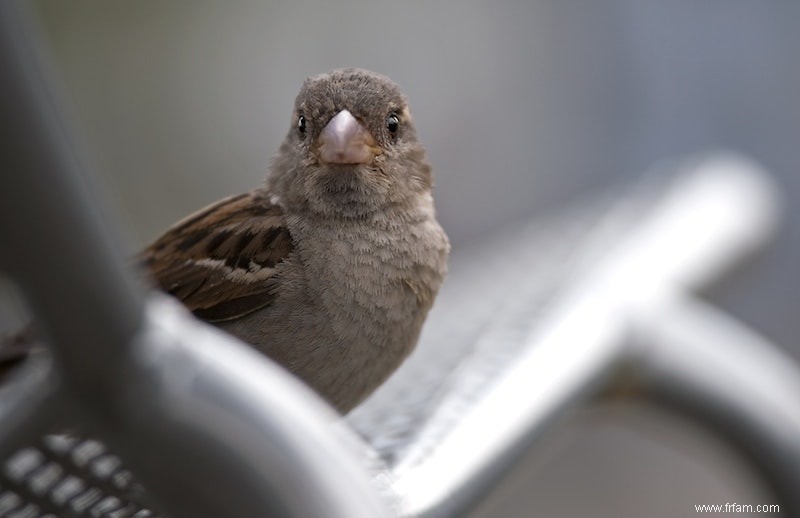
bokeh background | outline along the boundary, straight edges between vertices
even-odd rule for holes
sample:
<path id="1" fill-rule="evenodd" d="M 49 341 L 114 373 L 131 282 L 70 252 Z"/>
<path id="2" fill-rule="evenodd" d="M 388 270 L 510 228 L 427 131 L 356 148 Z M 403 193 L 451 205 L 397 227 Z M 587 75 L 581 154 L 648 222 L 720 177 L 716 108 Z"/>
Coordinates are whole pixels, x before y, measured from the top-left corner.
<path id="1" fill-rule="evenodd" d="M 97 175 L 101 190 L 132 251 L 140 248 L 175 220 L 213 200 L 258 185 L 290 123 L 290 107 L 303 78 L 338 66 L 360 66 L 388 74 L 404 87 L 436 173 L 438 210 L 457 250 L 515 221 L 541 216 L 593 192 L 626 186 L 656 161 L 723 147 L 749 154 L 772 172 L 784 198 L 784 223 L 772 247 L 708 295 L 712 300 L 800 358 L 800 209 L 800 3 L 793 1 L 710 0 L 705 2 L 633 0 L 581 1 L 576 0 L 399 2 L 355 0 L 344 2 L 86 1 L 36 0 L 32 5 L 63 94 Z M 566 439 L 529 463 L 482 512 L 494 516 L 690 516 L 699 503 L 775 503 L 773 498 L 734 453 L 691 425 L 647 408 L 611 408 L 592 413 L 565 426 Z"/>

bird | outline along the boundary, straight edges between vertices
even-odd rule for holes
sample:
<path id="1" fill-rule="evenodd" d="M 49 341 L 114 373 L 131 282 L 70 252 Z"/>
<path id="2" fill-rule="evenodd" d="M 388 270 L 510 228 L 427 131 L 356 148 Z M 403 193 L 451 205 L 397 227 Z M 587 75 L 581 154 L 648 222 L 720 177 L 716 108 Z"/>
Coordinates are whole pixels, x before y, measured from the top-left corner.
<path id="1" fill-rule="evenodd" d="M 384 75 L 358 68 L 341 68 L 305 79 L 295 100 L 288 131 L 270 165 L 264 183 L 249 192 L 227 197 L 177 222 L 141 252 L 137 259 L 150 283 L 180 301 L 195 316 L 241 339 L 297 376 L 342 414 L 349 412 L 382 384 L 414 349 L 425 320 L 446 275 L 450 246 L 448 237 L 437 220 L 434 206 L 432 169 L 416 133 L 407 98 L 396 83 Z"/>

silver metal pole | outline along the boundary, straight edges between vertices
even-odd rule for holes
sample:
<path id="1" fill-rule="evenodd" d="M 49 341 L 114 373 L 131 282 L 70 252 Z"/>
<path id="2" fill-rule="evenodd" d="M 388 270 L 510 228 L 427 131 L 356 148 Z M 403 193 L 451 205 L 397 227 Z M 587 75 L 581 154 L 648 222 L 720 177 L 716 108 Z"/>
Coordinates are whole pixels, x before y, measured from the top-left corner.
<path id="1" fill-rule="evenodd" d="M 771 234 L 777 220 L 775 192 L 758 166 L 736 156 L 722 155 L 690 165 L 672 183 L 668 195 L 630 235 L 624 237 L 572 284 L 526 339 L 527 348 L 468 405 L 460 405 L 456 394 L 451 409 L 446 398 L 419 436 L 429 438 L 410 450 L 393 468 L 394 488 L 402 499 L 403 516 L 459 516 L 465 514 L 504 478 L 527 448 L 567 410 L 593 401 L 615 383 L 622 368 L 636 370 L 637 364 L 631 365 L 629 334 L 636 315 L 660 313 L 675 292 L 690 292 L 710 283 L 744 257 L 764 244 Z"/>
<path id="2" fill-rule="evenodd" d="M 796 360 L 729 316 L 696 298 L 676 293 L 671 303 L 660 306 L 657 313 L 639 314 L 631 340 L 635 347 L 630 351 L 631 373 L 635 378 L 627 381 L 647 399 L 679 412 L 709 428 L 743 454 L 776 494 L 781 504 L 781 511 L 788 516 L 800 516 L 800 384 L 800 370 Z"/>
<path id="3" fill-rule="evenodd" d="M 2 109 L 3 173 L 0 179 L 0 267 L 21 286 L 53 351 L 55 373 L 63 380 L 61 401 L 75 402 L 77 419 L 84 419 L 122 457 L 170 516 L 195 518 L 268 516 L 366 518 L 385 516 L 386 512 L 359 459 L 352 437 L 346 438 L 333 412 L 305 387 L 245 345 L 198 322 L 173 303 L 156 297 L 146 303 L 94 202 L 86 192 L 82 166 L 60 118 L 37 55 L 26 32 L 27 22 L 17 2 L 0 2 L 0 105 Z M 53 390 L 42 377 L 14 381 L 0 404 L 0 420 L 10 419 L 16 433 L 0 433 L 0 439 L 17 441 L 23 433 L 39 431 Z"/>

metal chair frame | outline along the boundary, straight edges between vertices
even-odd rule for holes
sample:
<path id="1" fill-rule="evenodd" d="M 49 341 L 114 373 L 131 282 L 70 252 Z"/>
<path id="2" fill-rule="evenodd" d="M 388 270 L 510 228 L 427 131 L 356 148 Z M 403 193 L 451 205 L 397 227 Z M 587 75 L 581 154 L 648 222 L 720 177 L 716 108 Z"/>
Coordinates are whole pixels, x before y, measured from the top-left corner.
<path id="1" fill-rule="evenodd" d="M 435 441 L 410 452 L 389 468 L 368 469 L 369 447 L 311 392 L 265 358 L 230 337 L 199 322 L 165 297 L 143 294 L 134 283 L 108 225 L 98 216 L 97 201 L 87 192 L 85 175 L 16 2 L 0 2 L 0 102 L 3 108 L 5 170 L 0 181 L 0 268 L 19 284 L 53 348 L 52 357 L 32 361 L 0 389 L 0 459 L 55 428 L 83 420 L 126 462 L 168 515 L 198 518 L 224 516 L 373 517 L 386 516 L 462 516 L 503 479 L 523 450 L 535 447 L 537 438 L 568 409 L 595 402 L 611 394 L 633 393 L 670 406 L 711 428 L 738 447 L 768 481 L 789 515 L 800 515 L 800 372 L 785 354 L 737 322 L 691 295 L 744 256 L 766 244 L 776 220 L 773 186 L 756 166 L 730 157 L 697 167 L 698 171 L 679 182 L 667 200 L 601 263 L 572 285 L 527 340 L 531 345 L 475 402 L 446 427 L 438 426 L 436 413 L 425 423 Z"/>

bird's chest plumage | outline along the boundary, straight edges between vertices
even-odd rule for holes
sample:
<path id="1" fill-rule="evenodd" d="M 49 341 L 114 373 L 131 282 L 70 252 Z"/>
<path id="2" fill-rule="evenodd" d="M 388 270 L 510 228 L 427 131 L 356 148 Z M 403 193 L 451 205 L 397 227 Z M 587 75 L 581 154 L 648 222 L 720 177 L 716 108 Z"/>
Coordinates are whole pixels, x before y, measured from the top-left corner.
<path id="1" fill-rule="evenodd" d="M 376 354 L 405 356 L 407 348 L 412 346 L 444 273 L 440 264 L 440 252 L 425 239 L 426 233 L 437 230 L 426 221 L 400 225 L 395 222 L 383 219 L 368 225 L 337 221 L 318 222 L 296 230 L 303 234 L 303 246 L 298 248 L 298 260 L 302 261 L 308 279 L 315 279 L 306 286 L 308 301 L 325 318 L 333 333 L 350 347 L 371 348 Z"/>
<path id="2" fill-rule="evenodd" d="M 278 266 L 279 286 L 274 305 L 233 324 L 227 329 L 249 342 L 258 344 L 267 354 L 303 379 L 340 409 L 349 409 L 383 381 L 412 350 L 417 340 L 422 324 L 445 274 L 449 246 L 445 235 L 432 217 L 401 224 L 388 218 L 370 225 L 331 221 L 311 221 L 287 214 L 286 221 L 295 243 L 295 248 L 290 257 Z M 257 337 L 248 334 L 254 327 L 268 331 Z"/>

